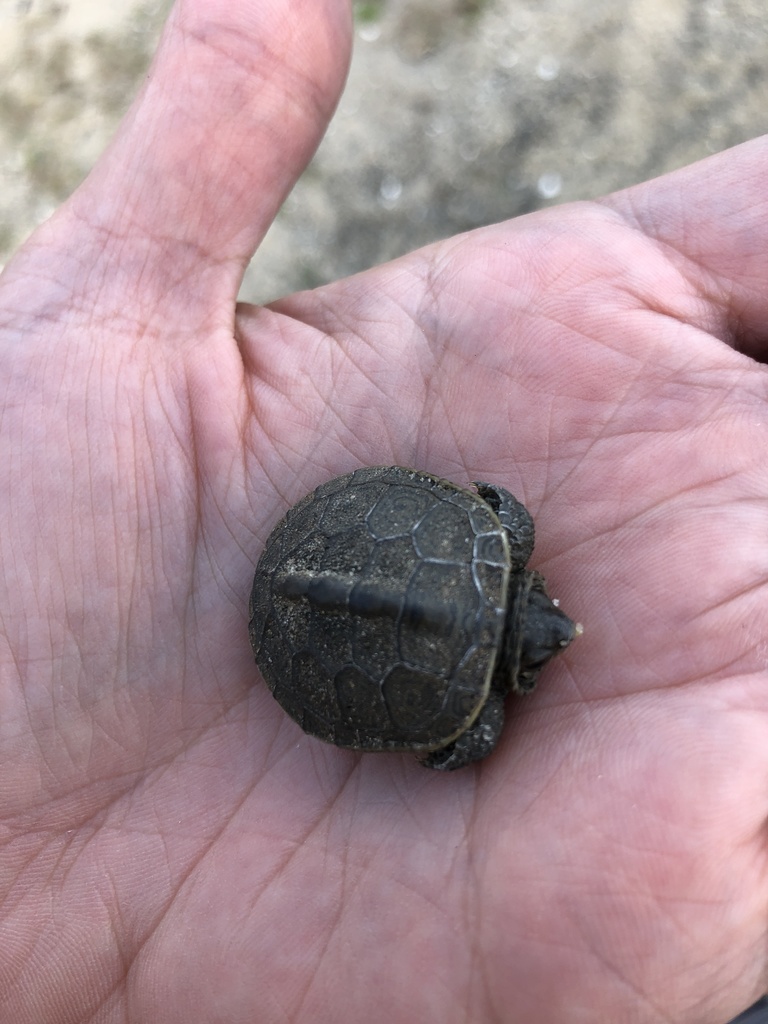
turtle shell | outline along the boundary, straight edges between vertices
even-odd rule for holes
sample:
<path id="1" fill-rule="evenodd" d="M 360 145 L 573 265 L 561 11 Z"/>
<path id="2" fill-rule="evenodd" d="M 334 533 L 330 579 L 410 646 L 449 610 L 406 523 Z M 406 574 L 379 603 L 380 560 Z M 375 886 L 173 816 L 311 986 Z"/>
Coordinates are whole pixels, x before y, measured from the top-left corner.
<path id="1" fill-rule="evenodd" d="M 446 746 L 471 725 L 487 698 L 504 631 L 510 567 L 508 536 L 490 506 L 477 494 L 430 475 L 398 467 L 364 468 L 327 482 L 290 509 L 271 534 L 256 571 L 250 601 L 250 638 L 257 662 L 276 700 L 307 733 L 342 747 L 371 751 L 432 751 Z"/>

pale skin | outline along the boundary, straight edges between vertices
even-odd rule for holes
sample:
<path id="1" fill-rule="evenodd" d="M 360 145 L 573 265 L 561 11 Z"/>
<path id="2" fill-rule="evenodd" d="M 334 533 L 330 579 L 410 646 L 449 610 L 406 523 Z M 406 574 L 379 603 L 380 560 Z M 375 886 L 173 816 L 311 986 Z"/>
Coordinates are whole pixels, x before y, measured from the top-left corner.
<path id="1" fill-rule="evenodd" d="M 23 1024 L 69 1021 L 181 1024 L 215 1022 L 553 1022 L 723 1022 L 765 991 L 768 888 L 768 371 L 768 142 L 762 139 L 601 202 L 561 208 L 450 239 L 354 278 L 262 308 L 234 305 L 242 270 L 324 131 L 344 81 L 350 16 L 342 0 L 185 0 L 176 5 L 151 75 L 114 142 L 86 183 L 13 259 L 0 281 L 0 1020 Z M 536 516 L 537 546 L 531 563 L 586 631 L 512 711 L 498 750 L 485 763 L 445 776 L 422 769 L 410 755 L 355 755 L 306 738 L 274 702 L 253 665 L 247 634 L 248 587 L 266 536 L 287 507 L 320 482 L 363 464 L 408 464 L 461 482 L 490 479 L 512 490 Z"/>

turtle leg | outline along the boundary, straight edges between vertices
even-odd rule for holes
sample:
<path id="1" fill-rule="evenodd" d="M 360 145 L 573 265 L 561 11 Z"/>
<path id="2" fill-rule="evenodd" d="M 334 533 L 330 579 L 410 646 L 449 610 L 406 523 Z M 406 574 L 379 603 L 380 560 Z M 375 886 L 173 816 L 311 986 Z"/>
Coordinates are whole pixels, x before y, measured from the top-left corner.
<path id="1" fill-rule="evenodd" d="M 446 747 L 432 752 L 420 759 L 422 764 L 433 769 L 441 771 L 452 771 L 484 758 L 493 751 L 501 733 L 504 722 L 504 696 L 496 690 L 491 690 L 486 703 L 472 726 Z"/>
<path id="2" fill-rule="evenodd" d="M 523 569 L 531 557 L 534 546 L 534 523 L 528 510 L 507 490 L 496 485 L 480 482 L 475 482 L 479 495 L 491 508 L 507 533 L 510 549 L 511 568 L 516 569 Z"/>

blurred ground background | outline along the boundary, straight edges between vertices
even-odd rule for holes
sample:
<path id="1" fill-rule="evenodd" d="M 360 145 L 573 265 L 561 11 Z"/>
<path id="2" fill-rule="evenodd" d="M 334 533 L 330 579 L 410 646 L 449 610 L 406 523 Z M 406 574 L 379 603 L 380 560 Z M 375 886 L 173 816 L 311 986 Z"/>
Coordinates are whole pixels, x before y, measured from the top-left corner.
<path id="1" fill-rule="evenodd" d="M 346 93 L 320 151 L 291 196 L 248 273 L 241 295 L 258 302 L 359 270 L 434 239 L 551 204 L 599 195 L 679 166 L 764 132 L 768 107 L 768 11 L 756 0 L 531 0 L 357 0 L 356 52 Z M 146 69 L 170 0 L 67 0 L 0 0 L 0 265 L 27 234 L 79 183 L 106 143 Z"/>
<path id="2" fill-rule="evenodd" d="M 355 54 L 347 90 L 319 152 L 284 207 L 246 276 L 241 297 L 261 302 L 359 270 L 438 238 L 563 201 L 593 197 L 670 170 L 764 132 L 768 115 L 768 11 L 759 0 L 463 0 L 357 0 Z M 169 0 L 58 0 L 0 0 L 0 264 L 83 178 L 107 142 L 145 72 L 170 4 Z M 748 1018 L 751 1024 L 768 1022 L 765 1007 Z"/>

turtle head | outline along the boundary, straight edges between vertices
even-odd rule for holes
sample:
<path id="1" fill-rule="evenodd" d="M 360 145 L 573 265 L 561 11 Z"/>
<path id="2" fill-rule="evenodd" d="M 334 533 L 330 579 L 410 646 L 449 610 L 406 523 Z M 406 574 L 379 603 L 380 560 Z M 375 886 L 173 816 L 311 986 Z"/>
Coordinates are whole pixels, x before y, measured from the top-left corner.
<path id="1" fill-rule="evenodd" d="M 519 692 L 528 692 L 534 688 L 539 672 L 552 657 L 562 652 L 583 629 L 581 625 L 573 622 L 547 594 L 544 579 L 535 571 L 522 574 L 523 578 L 511 611 L 508 643 L 514 646 L 514 654 L 509 663 L 517 669 L 513 674 L 512 687 Z"/>

